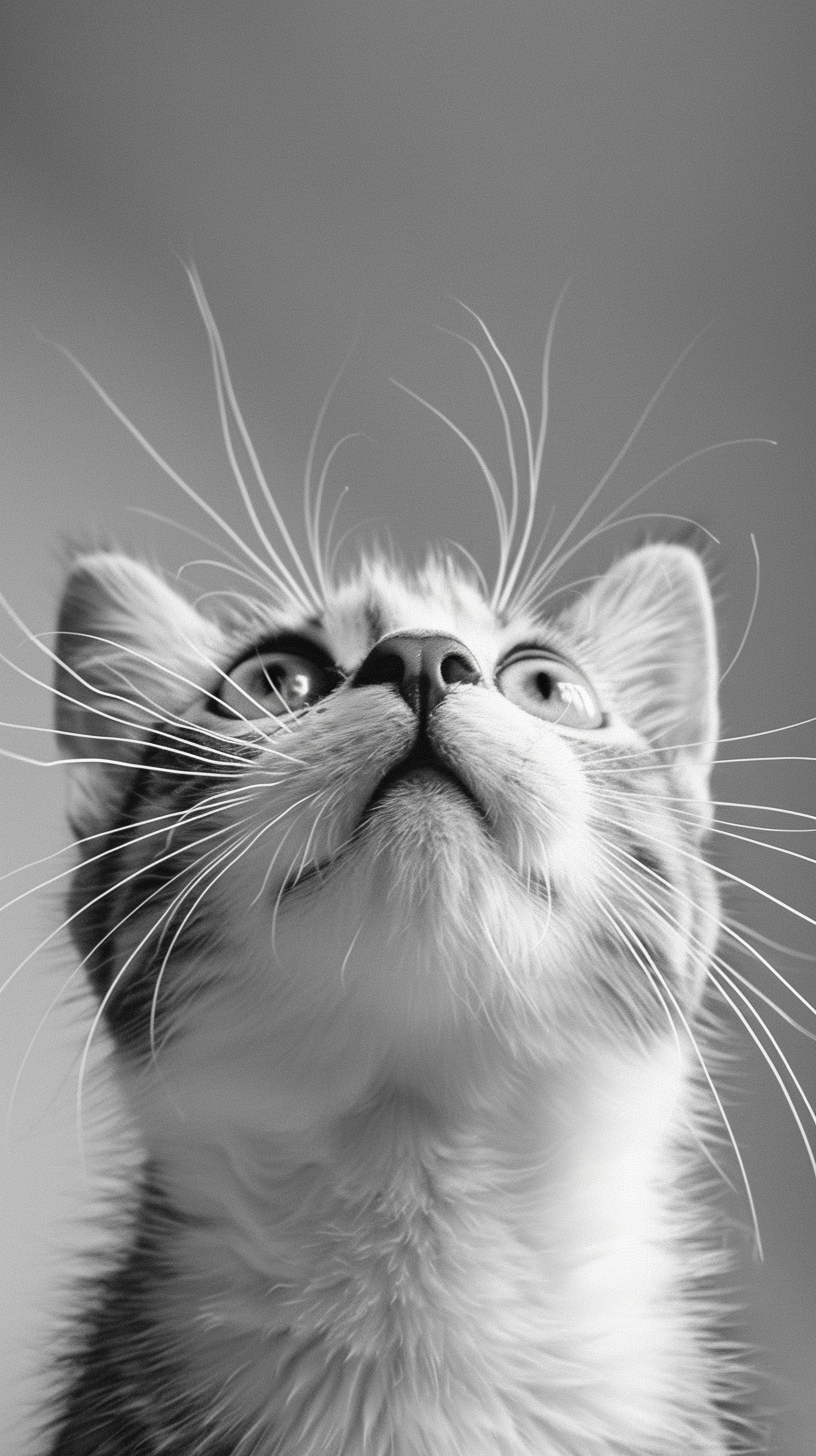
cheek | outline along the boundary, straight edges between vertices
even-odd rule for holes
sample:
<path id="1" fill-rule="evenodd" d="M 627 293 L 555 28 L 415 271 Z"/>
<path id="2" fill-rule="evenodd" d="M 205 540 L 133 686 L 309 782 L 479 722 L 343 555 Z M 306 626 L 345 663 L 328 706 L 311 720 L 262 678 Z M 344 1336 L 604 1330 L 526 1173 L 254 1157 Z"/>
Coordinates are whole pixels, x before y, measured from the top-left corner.
<path id="1" fill-rule="evenodd" d="M 461 766 L 462 777 L 486 808 L 492 830 L 508 859 L 522 873 L 547 873 L 564 888 L 566 880 L 578 890 L 586 881 L 594 841 L 589 828 L 590 806 L 586 777 L 576 751 L 552 727 L 510 704 L 499 693 L 454 692 L 439 711 L 439 738 Z"/>
<path id="2" fill-rule="evenodd" d="M 414 731 L 412 713 L 391 693 L 381 692 L 372 700 L 362 693 L 340 698 L 327 710 L 314 710 L 294 731 L 277 734 L 274 743 L 244 775 L 241 798 L 227 813 L 238 833 L 246 825 L 241 874 L 265 894 L 275 893 L 293 872 L 330 861 L 348 843 L 375 788 L 394 763 L 409 752 Z"/>

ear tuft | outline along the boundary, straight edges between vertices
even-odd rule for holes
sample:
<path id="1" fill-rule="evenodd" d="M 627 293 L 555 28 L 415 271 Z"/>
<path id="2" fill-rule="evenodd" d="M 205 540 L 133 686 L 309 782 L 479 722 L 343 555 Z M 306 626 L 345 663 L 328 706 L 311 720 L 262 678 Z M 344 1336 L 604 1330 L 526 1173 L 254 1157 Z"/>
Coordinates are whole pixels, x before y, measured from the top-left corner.
<path id="1" fill-rule="evenodd" d="M 718 662 L 715 619 L 709 583 L 699 556 L 687 547 L 673 544 L 653 544 L 631 552 L 616 563 L 588 592 L 572 615 L 572 625 L 590 640 L 590 649 L 623 717 L 657 749 L 689 770 L 696 795 L 707 797 L 708 774 L 716 746 L 719 723 L 717 700 Z"/>
<path id="2" fill-rule="evenodd" d="M 70 759 L 98 760 L 82 773 L 83 799 L 98 798 L 103 787 L 109 792 L 118 769 L 137 759 L 148 725 L 182 710 L 211 672 L 210 663 L 223 647 L 222 632 L 147 566 L 120 553 L 98 552 L 77 558 L 68 580 L 59 612 L 56 675 L 56 727 L 59 746 Z"/>

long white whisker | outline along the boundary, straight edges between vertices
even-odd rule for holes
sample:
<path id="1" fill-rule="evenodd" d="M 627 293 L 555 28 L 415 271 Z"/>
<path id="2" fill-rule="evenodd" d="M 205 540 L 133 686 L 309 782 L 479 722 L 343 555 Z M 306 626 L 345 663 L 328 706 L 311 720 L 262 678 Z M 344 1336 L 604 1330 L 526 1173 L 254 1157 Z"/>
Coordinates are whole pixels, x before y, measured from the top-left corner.
<path id="1" fill-rule="evenodd" d="M 759 1023 L 785 1068 L 801 1098 L 811 1119 L 816 1127 L 816 1114 L 799 1080 L 781 1046 L 745 993 L 736 985 L 721 966 L 709 966 L 709 974 L 719 993 L 738 1017 L 763 1056 L 783 1094 L 793 1116 L 804 1146 L 815 1178 L 816 1174 L 816 1156 L 804 1126 L 801 1116 L 788 1087 L 777 1066 L 764 1044 L 740 1009 L 722 985 L 723 980 L 748 1008 Z"/>
<path id="2" fill-rule="evenodd" d="M 122 851 L 144 843 L 151 838 L 166 835 L 169 827 L 171 832 L 178 823 L 191 822 L 209 817 L 213 810 L 213 799 L 208 798 L 195 806 L 195 810 L 172 811 L 140 822 L 139 829 L 144 824 L 158 824 L 157 828 L 136 835 L 125 842 L 118 840 L 116 844 L 107 847 L 68 866 L 64 869 L 4 902 L 0 907 L 0 913 L 27 898 L 44 890 L 84 868 Z M 3 875 L 0 879 L 5 879 L 70 852 L 74 846 L 66 846 L 58 851 Z M 227 797 L 214 796 L 219 806 L 234 805 L 246 801 L 247 791 L 244 787 L 233 796 Z M 77 847 L 99 838 L 107 841 L 115 831 L 108 829 L 97 834 L 84 837 L 75 842 Z M 1 995 L 7 983 L 0 986 Z"/>
<path id="3" fill-rule="evenodd" d="M 77 357 L 63 345 L 47 339 L 78 371 L 106 406 L 166 476 L 184 492 L 228 537 L 280 592 L 282 588 L 282 583 L 270 565 L 246 544 L 241 536 L 220 515 L 161 455 Z"/>
<path id="4" fill-rule="evenodd" d="M 190 526 L 149 508 L 130 505 L 127 509 L 134 513 L 142 515 L 161 524 L 168 525 L 182 533 L 206 545 L 219 554 L 216 560 L 205 563 L 214 566 L 221 570 L 235 572 L 241 575 L 259 592 L 264 596 L 269 596 L 268 582 L 246 571 L 245 564 L 238 556 L 220 547 L 217 542 Z M 187 563 L 178 569 L 177 576 L 189 567 L 191 563 Z"/>
<path id="5" fill-rule="evenodd" d="M 812 1014 L 816 1017 L 816 1009 L 811 1004 L 754 945 L 741 935 L 735 923 L 705 910 L 655 870 L 640 864 L 637 858 L 621 847 L 605 844 L 607 855 L 615 854 L 637 868 L 641 874 L 647 874 L 650 880 L 682 897 L 700 913 L 704 913 L 709 919 L 744 951 L 760 963 L 796 999 Z M 650 834 L 651 842 L 662 847 L 671 848 L 694 860 L 699 860 L 699 856 L 680 850 L 678 846 Z M 766 893 L 748 881 L 738 880 L 740 884 L 760 894 Z M 808 919 L 803 914 L 784 902 L 776 901 L 780 907 Z M 611 818 L 607 813 L 607 822 L 619 828 L 626 828 L 624 824 Z M 644 886 L 629 886 L 642 896 L 646 894 Z M 664 907 L 654 906 L 664 918 L 670 918 Z M 718 872 L 719 866 L 708 864 L 712 872 Z"/>
<path id="6" fill-rule="evenodd" d="M 752 603 L 744 631 L 736 651 L 720 677 L 719 681 L 721 685 L 738 661 L 748 640 L 753 623 L 759 599 L 760 585 L 760 561 L 758 547 L 755 535 L 751 532 L 750 537 L 755 559 L 755 582 Z"/>
<path id="7" fill-rule="evenodd" d="M 566 529 L 558 539 L 542 564 L 542 569 L 546 569 L 559 554 L 562 548 L 573 534 L 578 525 L 593 505 L 625 457 L 671 381 L 687 357 L 713 325 L 711 321 L 700 330 L 684 348 L 652 395 L 628 436 L 597 484 L 590 492 Z"/>
<path id="8" fill-rule="evenodd" d="M 24 957 L 0 986 L 1 996 L 23 968 L 53 940 L 70 926 L 72 922 L 91 908 L 144 873 L 147 868 L 152 868 L 157 864 L 163 863 L 184 851 L 183 847 L 171 851 L 151 861 L 149 865 L 142 865 L 114 884 L 107 887 L 68 916 L 39 942 L 37 946 Z M 203 842 L 225 832 L 223 826 L 204 837 Z"/>
<path id="9" fill-rule="evenodd" d="M 498 346 L 497 342 L 480 315 L 461 300 L 457 299 L 457 303 L 479 326 L 504 370 L 507 379 L 516 400 L 522 420 L 525 438 L 529 479 L 533 479 L 535 458 L 530 420 L 523 396 L 513 373 L 505 356 Z"/>
<path id="10" fill-rule="evenodd" d="M 47 684 L 0 653 L 0 659 L 20 676 L 34 685 L 43 689 L 51 695 L 78 707 L 105 721 L 137 731 L 144 729 L 156 737 L 161 737 L 173 744 L 184 743 L 178 736 L 153 724 L 140 725 L 131 718 L 123 717 Z M 75 671 L 48 650 L 43 644 L 38 644 L 55 662 L 59 662 L 77 681 L 101 698 L 137 708 L 143 712 L 146 700 L 132 699 L 121 694 L 101 690 L 89 684 Z M 113 742 L 128 742 L 132 747 L 149 746 L 150 739 L 140 740 L 131 735 L 117 736 L 104 734 Z M 201 733 L 222 743 L 230 744 L 234 741 L 228 736 L 203 728 Z M 170 715 L 166 721 L 176 723 L 180 726 L 191 726 L 184 720 Z M 69 731 L 64 735 L 82 737 L 86 735 Z M 5 726 L 21 729 L 26 726 L 11 723 Z M 18 756 L 6 750 L 0 750 L 10 757 Z M 22 761 L 38 762 L 23 758 Z M 121 760 L 115 760 L 121 768 Z M 181 753 L 183 749 L 173 750 Z"/>
<path id="11" fill-rule="evenodd" d="M 801 1035 L 807 1039 L 816 1042 L 816 1033 L 805 1026 L 793 1017 L 771 997 L 764 992 L 747 977 L 729 965 L 727 969 L 729 974 L 750 990 L 752 994 L 765 1003 L 778 1016 Z M 726 964 L 718 958 L 718 965 L 722 966 Z M 792 989 L 788 984 L 788 990 Z"/>
<path id="12" fill-rule="evenodd" d="M 816 956 L 793 947 L 786 946 L 759 932 L 755 928 L 736 919 L 733 915 L 729 915 L 729 924 L 737 930 L 746 934 L 750 934 L 757 940 L 771 949 L 792 958 L 811 963 L 816 962 Z"/>
<path id="13" fill-rule="evenodd" d="M 320 514 L 325 477 L 333 452 L 327 461 L 321 476 L 316 501 L 312 507 L 312 477 L 316 450 L 323 423 L 331 401 L 356 347 L 359 336 L 359 327 L 331 382 L 318 413 L 308 449 L 304 475 L 304 519 L 308 545 L 315 572 L 322 594 L 324 606 L 331 589 L 332 565 L 330 561 L 327 571 L 320 545 Z"/>
<path id="14" fill-rule="evenodd" d="M 44 1027 L 57 1004 L 64 995 L 67 988 L 80 974 L 87 963 L 101 947 L 125 922 L 142 909 L 142 905 L 134 908 L 103 936 L 79 962 L 62 985 L 35 1029 L 19 1065 L 10 1094 L 6 1117 L 6 1138 L 10 1132 L 11 1117 L 20 1083 L 30 1056 Z M 36 947 L 29 957 L 18 965 L 0 988 L 0 995 L 32 956 L 39 954 L 51 936 L 49 936 Z M 85 910 L 105 896 L 100 896 L 84 905 L 61 925 L 54 934 L 58 934 L 67 927 L 71 920 L 81 915 Z M 70 872 L 101 859 L 104 855 L 98 855 L 82 862 L 82 866 L 72 866 Z M 125 846 L 129 849 L 151 836 L 142 834 Z M 184 874 L 189 865 L 184 866 L 168 883 Z M 118 843 L 109 853 L 120 851 L 125 847 Z M 120 887 L 120 885 L 109 887 L 107 894 Z M 153 862 L 141 868 L 140 872 L 152 867 Z M 154 833 L 164 833 L 166 828 L 162 827 Z M 41 884 L 36 890 L 44 888 Z M 47 880 L 46 884 L 53 883 Z"/>
<path id="15" fill-rule="evenodd" d="M 259 830 L 248 830 L 243 833 L 236 833 L 176 896 L 167 913 L 161 939 L 174 914 L 205 879 L 205 887 L 192 903 L 175 929 L 157 974 L 151 1001 L 149 1021 L 149 1039 L 152 1061 L 156 1061 L 156 1045 L 155 1036 L 159 997 L 166 968 L 183 932 L 203 900 L 220 877 L 230 869 L 270 826 L 266 822 Z M 259 812 L 244 820 L 236 827 L 236 831 L 258 816 Z"/>
<path id="16" fill-rule="evenodd" d="M 471 453 L 476 461 L 490 492 L 498 524 L 500 543 L 506 539 L 506 510 L 502 494 L 493 474 L 480 451 L 468 437 L 449 417 L 423 397 L 395 378 L 391 378 L 389 382 L 427 409 L 444 423 L 462 442 Z"/>
<path id="17" fill-rule="evenodd" d="M 537 582 L 545 586 L 566 564 L 588 544 L 609 530 L 624 524 L 642 519 L 672 519 L 671 513 L 651 512 L 623 517 L 622 513 L 645 494 L 681 468 L 711 453 L 742 446 L 777 445 L 776 441 L 767 437 L 738 437 L 723 441 L 718 441 L 690 452 L 652 477 L 602 518 L 600 522 L 554 560 L 548 558 L 538 569 L 532 584 L 534 591 Z M 711 538 L 715 544 L 719 544 L 717 536 L 692 519 L 689 523 Z M 524 587 L 524 597 L 526 601 L 529 588 Z M 685 517 L 676 517 L 683 522 Z"/>
<path id="18" fill-rule="evenodd" d="M 373 443 L 372 438 L 360 431 L 354 431 L 346 434 L 339 439 L 329 452 L 321 471 L 311 514 L 313 547 L 310 543 L 325 602 L 331 590 L 331 576 L 328 570 L 329 555 L 332 532 L 338 507 L 348 488 L 344 489 L 335 505 L 330 518 L 324 548 L 320 542 L 320 528 L 322 507 L 327 477 L 335 457 L 342 446 L 352 439 L 364 438 Z"/>
<path id="19" fill-rule="evenodd" d="M 51 662 L 61 669 L 94 696 L 136 708 L 142 712 L 149 700 L 143 693 L 136 699 L 103 690 L 90 683 L 43 640 L 41 635 L 33 633 L 4 597 L 0 593 L 0 604 L 29 642 Z M 0 659 L 17 674 L 48 693 L 118 725 L 134 729 L 134 720 L 109 713 L 95 704 L 73 696 L 39 679 L 1 653 Z M 161 676 L 171 677 L 181 682 L 197 695 L 201 693 L 201 686 L 165 665 L 156 662 L 146 654 L 130 646 L 96 634 L 73 632 L 70 636 L 99 643 L 147 664 Z M 200 730 L 204 736 L 231 746 L 233 740 L 228 736 L 202 724 Z M 186 720 L 166 711 L 161 705 L 156 705 L 159 718 L 183 727 L 191 726 Z M 173 741 L 179 741 L 166 730 L 155 727 L 154 732 L 162 732 Z M 199 655 L 207 661 L 206 656 L 199 651 Z"/>
<path id="20" fill-rule="evenodd" d="M 97 696 L 131 705 L 143 712 L 146 706 L 156 711 L 158 721 L 150 730 L 153 736 L 159 735 L 182 744 L 186 741 L 169 732 L 168 725 L 189 729 L 191 725 L 201 735 L 225 746 L 221 751 L 221 758 L 241 759 L 234 752 L 235 738 L 230 734 L 216 729 L 204 723 L 193 723 L 181 714 L 169 711 L 166 705 L 150 697 L 143 688 L 135 689 L 139 695 L 133 698 L 95 687 L 43 644 L 48 655 Z M 164 677 L 180 682 L 198 697 L 209 696 L 198 682 L 152 658 L 142 650 L 95 633 L 72 632 L 63 634 L 107 647 L 153 669 L 160 679 Z M 249 718 L 234 709 L 235 715 L 244 726 L 259 734 L 272 754 L 293 762 L 289 755 L 280 749 L 260 725 L 257 715 Z M 223 681 L 230 679 L 228 671 L 210 658 L 196 642 L 182 633 L 182 639 L 192 652 L 212 673 Z M 235 687 L 264 720 L 269 716 L 258 702 L 237 682 Z M 111 665 L 108 672 L 126 686 L 134 688 L 126 674 L 119 668 Z M 87 711 L 98 712 L 93 704 L 80 703 Z M 199 752 L 218 752 L 209 745 Z M 65 699 L 66 695 L 52 688 L 53 693 Z"/>
<path id="21" fill-rule="evenodd" d="M 755 1203 L 743 1157 L 729 1118 L 698 1043 L 692 1032 L 690 1024 L 674 993 L 646 948 L 629 926 L 629 934 L 633 936 L 646 960 L 652 973 L 671 1001 L 688 1037 L 715 1102 L 721 1119 L 735 1154 L 748 1201 L 758 1256 L 763 1259 L 763 1249 Z M 615 923 L 619 918 L 618 913 L 605 896 L 601 896 L 606 905 L 607 914 Z"/>
<path id="22" fill-rule="evenodd" d="M 697 520 L 674 512 L 649 511 L 636 513 L 600 523 L 582 537 L 580 541 L 561 556 L 553 565 L 526 573 L 515 597 L 514 606 L 516 610 L 531 610 L 534 606 L 540 609 L 551 598 L 587 581 L 596 579 L 598 575 L 547 590 L 568 561 L 586 547 L 589 543 L 610 531 L 634 524 L 644 520 L 651 522 L 666 520 L 690 526 L 710 539 L 713 544 L 720 545 L 719 538 Z"/>
<path id="23" fill-rule="evenodd" d="M 541 469 L 548 425 L 550 388 L 549 381 L 551 358 L 557 321 L 561 305 L 570 284 L 569 278 L 558 295 L 549 323 L 546 338 L 542 369 L 539 431 L 534 454 L 530 445 L 529 425 L 528 430 L 529 468 L 529 488 L 527 516 L 513 565 L 497 599 L 500 609 L 505 609 L 513 599 L 513 591 L 529 545 L 536 513 Z"/>
<path id="24" fill-rule="evenodd" d="M 508 412 L 494 374 L 483 351 L 475 342 L 459 332 L 437 325 L 440 332 L 463 343 L 476 354 L 488 378 L 492 392 L 501 416 L 511 480 L 511 509 L 508 517 L 503 501 L 502 521 L 500 525 L 500 568 L 499 575 L 502 580 L 508 557 L 508 552 L 516 529 L 519 501 L 519 484 L 513 437 Z"/>
<path id="25" fill-rule="evenodd" d="M 129 969 L 169 912 L 170 907 L 166 907 L 126 958 L 102 997 L 91 1024 L 79 1063 L 76 1103 L 76 1115 L 77 1133 L 80 1149 L 83 1145 L 82 1134 L 82 1110 L 84 1079 L 95 1034 L 116 991 Z M 129 913 L 128 917 L 141 912 L 158 891 L 155 891 Z M 205 851 L 203 856 L 182 867 L 179 875 L 185 874 L 203 859 L 211 851 Z M 93 950 L 97 950 L 104 941 L 118 931 L 123 921 L 112 927 Z M 223 827 L 207 839 L 229 831 Z M 230 825 L 228 830 L 234 830 L 235 826 Z"/>
<path id="26" fill-rule="evenodd" d="M 235 394 L 222 341 L 197 271 L 193 265 L 187 265 L 186 270 L 208 335 L 224 443 L 234 475 L 252 523 L 294 596 L 307 608 L 323 606 L 320 593 L 316 589 L 295 546 L 283 517 L 265 478 Z M 278 553 L 270 544 L 257 516 L 233 449 L 224 401 L 225 396 L 248 457 L 257 483 L 304 586 L 300 586 Z"/>

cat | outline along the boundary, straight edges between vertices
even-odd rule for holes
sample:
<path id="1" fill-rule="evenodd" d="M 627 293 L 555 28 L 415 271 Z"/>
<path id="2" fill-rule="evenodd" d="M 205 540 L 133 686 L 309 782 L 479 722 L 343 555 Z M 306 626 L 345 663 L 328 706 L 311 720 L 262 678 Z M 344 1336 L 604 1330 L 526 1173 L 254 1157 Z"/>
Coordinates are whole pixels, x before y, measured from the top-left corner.
<path id="1" fill-rule="evenodd" d="M 649 542 L 612 561 L 604 575 L 545 610 L 554 557 L 528 564 L 544 418 L 523 521 L 495 494 L 503 550 L 496 585 L 442 547 L 411 569 L 374 550 L 341 574 L 329 569 L 313 505 L 308 572 L 268 497 L 284 546 L 245 547 L 252 586 L 240 601 L 197 607 L 153 568 L 113 550 L 79 554 L 64 589 L 55 655 L 56 730 L 69 775 L 69 817 L 79 853 L 68 906 L 73 937 L 110 1040 L 115 1075 L 144 1149 L 125 1238 L 78 1324 L 50 1439 L 51 1456 L 656 1456 L 722 1456 L 734 1446 L 726 1412 L 737 1379 L 718 1337 L 720 1257 L 698 1163 L 716 1093 L 701 1049 L 703 1000 L 721 924 L 716 879 L 704 853 L 713 819 L 708 777 L 718 738 L 718 652 L 711 592 L 701 556 L 685 543 Z M 214 322 L 193 278 L 209 333 L 226 435 L 244 430 Z"/>

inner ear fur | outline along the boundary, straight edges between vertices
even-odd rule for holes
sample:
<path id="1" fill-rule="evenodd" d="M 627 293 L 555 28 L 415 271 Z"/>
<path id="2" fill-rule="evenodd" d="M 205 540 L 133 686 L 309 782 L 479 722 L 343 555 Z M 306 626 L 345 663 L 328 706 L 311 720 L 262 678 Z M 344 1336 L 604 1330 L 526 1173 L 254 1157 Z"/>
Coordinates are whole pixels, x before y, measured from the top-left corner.
<path id="1" fill-rule="evenodd" d="M 66 584 L 58 619 L 55 683 L 55 709 L 58 743 L 67 757 L 105 758 L 109 770 L 136 758 L 147 725 L 166 715 L 174 715 L 195 695 L 197 685 L 212 674 L 208 664 L 224 644 L 220 631 L 147 565 L 119 553 L 101 552 L 77 557 Z"/>
<path id="2" fill-rule="evenodd" d="M 585 595 L 575 613 L 574 624 L 590 640 L 591 650 L 622 716 L 658 750 L 679 761 L 695 776 L 697 790 L 706 794 L 708 775 L 718 736 L 718 657 L 715 620 L 710 585 L 699 555 L 685 546 L 664 543 L 645 546 L 622 557 Z"/>

